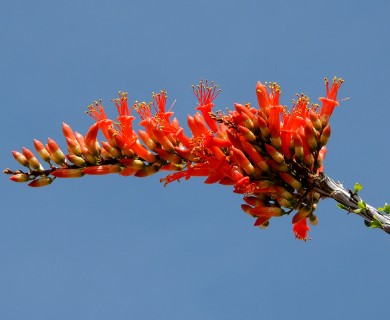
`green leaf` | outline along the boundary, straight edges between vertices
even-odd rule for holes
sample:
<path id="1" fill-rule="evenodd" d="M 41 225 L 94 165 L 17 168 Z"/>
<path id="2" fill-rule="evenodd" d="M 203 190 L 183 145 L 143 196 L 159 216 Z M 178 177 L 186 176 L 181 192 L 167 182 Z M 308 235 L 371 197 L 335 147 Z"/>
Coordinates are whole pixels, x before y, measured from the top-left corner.
<path id="1" fill-rule="evenodd" d="M 337 204 L 337 208 L 338 207 L 341 209 L 348 211 L 348 209 L 345 205 L 341 204 Z"/>
<path id="2" fill-rule="evenodd" d="M 372 228 L 382 228 L 382 225 L 379 221 L 375 220 L 373 222 L 372 220 L 371 227 Z"/>
<path id="3" fill-rule="evenodd" d="M 381 211 L 382 211 L 388 214 L 390 214 L 390 204 L 385 203 L 384 207 L 381 207 L 377 209 Z"/>
<path id="4" fill-rule="evenodd" d="M 363 201 L 359 201 L 358 204 L 359 208 L 365 210 L 366 208 L 366 203 Z"/>
<path id="5" fill-rule="evenodd" d="M 355 183 L 354 188 L 354 194 L 357 194 L 363 187 L 361 184 L 357 183 Z"/>
<path id="6" fill-rule="evenodd" d="M 378 221 L 377 220 L 373 220 L 372 222 L 365 220 L 364 219 L 364 223 L 367 227 L 372 228 L 382 228 L 382 224 Z"/>

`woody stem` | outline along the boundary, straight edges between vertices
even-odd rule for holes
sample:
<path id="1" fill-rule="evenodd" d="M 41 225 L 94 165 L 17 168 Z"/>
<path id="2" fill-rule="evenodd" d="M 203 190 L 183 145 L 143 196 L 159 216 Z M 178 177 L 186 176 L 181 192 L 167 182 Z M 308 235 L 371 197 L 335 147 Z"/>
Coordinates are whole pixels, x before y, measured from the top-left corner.
<path id="1" fill-rule="evenodd" d="M 390 215 L 385 214 L 381 212 L 375 208 L 367 204 L 363 210 L 359 207 L 358 203 L 363 201 L 361 197 L 357 194 L 345 188 L 340 182 L 336 182 L 332 179 L 323 173 L 312 177 L 313 181 L 314 190 L 321 194 L 322 198 L 331 198 L 344 206 L 349 211 L 347 212 L 355 213 L 360 216 L 365 220 L 371 223 L 376 221 L 380 223 L 378 227 L 387 233 L 390 233 Z"/>

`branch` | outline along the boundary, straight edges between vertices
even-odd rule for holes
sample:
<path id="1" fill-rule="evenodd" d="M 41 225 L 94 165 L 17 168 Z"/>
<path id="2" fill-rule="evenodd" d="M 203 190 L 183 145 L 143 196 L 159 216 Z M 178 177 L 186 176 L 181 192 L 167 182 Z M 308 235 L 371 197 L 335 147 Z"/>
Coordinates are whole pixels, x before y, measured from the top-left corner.
<path id="1" fill-rule="evenodd" d="M 340 204 L 340 208 L 356 214 L 360 216 L 364 219 L 367 226 L 381 229 L 387 233 L 390 233 L 390 215 L 379 211 L 379 210 L 365 203 L 357 193 L 345 188 L 340 182 L 336 182 L 325 174 L 322 173 L 313 177 L 314 181 L 313 182 L 314 189 L 324 198 L 332 198 Z"/>

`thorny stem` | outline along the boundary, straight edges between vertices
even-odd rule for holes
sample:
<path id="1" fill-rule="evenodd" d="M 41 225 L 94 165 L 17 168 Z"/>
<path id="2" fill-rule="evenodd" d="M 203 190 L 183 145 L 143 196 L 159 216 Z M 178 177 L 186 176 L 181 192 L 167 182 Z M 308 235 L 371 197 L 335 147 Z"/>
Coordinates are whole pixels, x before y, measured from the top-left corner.
<path id="1" fill-rule="evenodd" d="M 360 210 L 358 203 L 363 201 L 361 197 L 357 194 L 345 188 L 340 182 L 336 182 L 332 179 L 323 173 L 312 177 L 314 189 L 324 198 L 331 198 L 338 202 L 346 207 L 348 211 L 357 214 L 367 221 L 371 223 L 376 221 L 380 222 L 379 228 L 386 232 L 390 234 L 390 215 L 383 214 L 378 210 L 370 205 L 366 204 L 365 210 Z"/>

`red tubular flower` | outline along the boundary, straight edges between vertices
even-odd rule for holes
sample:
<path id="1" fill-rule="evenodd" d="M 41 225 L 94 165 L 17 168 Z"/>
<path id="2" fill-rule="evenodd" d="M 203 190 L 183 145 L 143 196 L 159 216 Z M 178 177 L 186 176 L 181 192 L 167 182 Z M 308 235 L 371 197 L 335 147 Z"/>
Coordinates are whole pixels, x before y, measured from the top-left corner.
<path id="1" fill-rule="evenodd" d="M 256 92 L 259 108 L 260 106 L 260 109 L 264 110 L 265 114 L 268 115 L 269 109 L 268 110 L 269 107 L 268 92 L 266 87 L 259 81 L 256 86 Z"/>
<path id="2" fill-rule="evenodd" d="M 327 124 L 329 119 L 332 114 L 335 107 L 339 105 L 338 101 L 336 100 L 338 91 L 343 82 L 343 79 L 339 78 L 338 80 L 335 76 L 331 87 L 329 90 L 329 82 L 327 78 L 325 78 L 326 88 L 326 97 L 322 97 L 318 99 L 322 102 L 322 106 L 320 114 L 322 120 L 325 125 Z"/>
<path id="3" fill-rule="evenodd" d="M 213 106 L 214 106 L 213 101 L 218 95 L 220 91 L 216 85 L 212 82 L 208 84 L 207 79 L 205 82 L 201 81 L 197 87 L 193 86 L 193 90 L 195 95 L 198 99 L 199 105 L 196 109 L 201 111 L 206 123 L 213 132 L 218 132 L 218 126 L 215 120 L 210 116 Z"/>
<path id="4" fill-rule="evenodd" d="M 100 101 L 96 101 L 88 107 L 88 111 L 87 112 L 91 117 L 95 119 L 103 133 L 106 138 L 106 139 L 111 140 L 112 138 L 112 131 L 109 130 L 112 126 L 113 121 L 108 119 L 104 110 L 101 99 Z"/>
<path id="5" fill-rule="evenodd" d="M 307 218 L 303 219 L 293 225 L 293 231 L 297 239 L 306 241 L 307 240 L 308 232 L 310 229 L 307 224 Z"/>

